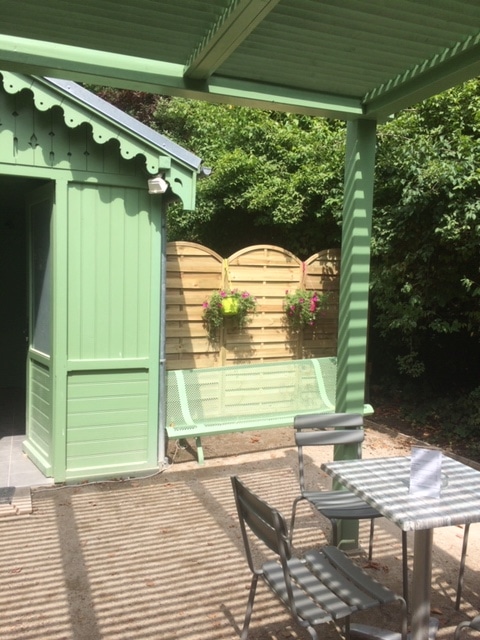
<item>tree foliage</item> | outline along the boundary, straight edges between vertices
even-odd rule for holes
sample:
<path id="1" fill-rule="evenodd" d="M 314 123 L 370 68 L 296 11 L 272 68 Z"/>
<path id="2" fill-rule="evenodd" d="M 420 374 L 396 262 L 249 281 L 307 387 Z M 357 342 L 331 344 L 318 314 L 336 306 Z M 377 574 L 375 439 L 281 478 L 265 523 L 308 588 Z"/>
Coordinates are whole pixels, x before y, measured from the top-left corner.
<path id="1" fill-rule="evenodd" d="M 419 376 L 428 371 L 428 365 L 436 365 L 446 345 L 470 344 L 469 352 L 478 355 L 480 331 L 480 276 L 479 272 L 480 222 L 480 82 L 475 80 L 433 98 L 403 113 L 379 129 L 373 234 L 372 299 L 374 304 L 376 326 L 382 335 L 394 344 L 400 369 L 412 376 Z M 472 367 L 468 357 L 463 359 L 463 365 Z"/>
<path id="2" fill-rule="evenodd" d="M 199 182 L 197 211 L 190 214 L 173 209 L 169 221 L 170 237 L 201 241 L 225 255 L 250 244 L 263 243 L 279 244 L 304 257 L 330 246 L 339 246 L 342 199 L 342 160 L 344 153 L 344 124 L 296 115 L 177 99 L 159 101 L 156 116 L 164 133 L 197 154 L 213 170 L 209 178 Z"/>

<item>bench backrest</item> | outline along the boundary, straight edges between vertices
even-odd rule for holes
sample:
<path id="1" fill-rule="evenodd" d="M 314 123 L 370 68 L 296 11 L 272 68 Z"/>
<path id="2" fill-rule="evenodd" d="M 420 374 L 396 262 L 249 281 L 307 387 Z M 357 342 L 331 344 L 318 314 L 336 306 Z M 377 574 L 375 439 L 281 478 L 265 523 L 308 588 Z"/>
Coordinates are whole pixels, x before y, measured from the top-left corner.
<path id="1" fill-rule="evenodd" d="M 245 416 L 263 416 L 301 413 L 307 411 L 334 411 L 335 405 L 336 371 L 336 358 L 324 358 L 238 365 L 188 370 L 169 371 L 167 378 L 167 424 L 202 423 L 217 419 L 226 419 Z"/>

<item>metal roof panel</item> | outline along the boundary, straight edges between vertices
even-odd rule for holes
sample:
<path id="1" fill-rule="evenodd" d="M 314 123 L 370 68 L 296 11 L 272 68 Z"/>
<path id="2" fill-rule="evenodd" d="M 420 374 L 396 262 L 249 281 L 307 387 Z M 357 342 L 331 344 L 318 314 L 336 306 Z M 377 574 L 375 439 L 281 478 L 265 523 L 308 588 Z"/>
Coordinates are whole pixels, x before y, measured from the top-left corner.
<path id="1" fill-rule="evenodd" d="M 31 74 L 64 77 L 123 87 L 217 100 L 244 102 L 244 94 L 251 93 L 246 104 L 264 104 L 264 96 L 270 91 L 272 104 L 284 109 L 294 104 L 296 91 L 299 110 L 306 94 L 311 95 L 312 112 L 323 114 L 323 96 L 336 96 L 338 105 L 331 113 L 352 117 L 350 110 L 343 111 L 344 99 L 354 99 L 367 117 L 374 117 L 405 106 L 480 73 L 480 4 L 469 0 L 279 0 L 178 0 L 174 3 L 161 0 L 44 0 L 40 4 L 34 0 L 0 0 L 2 23 L 0 27 L 0 67 Z M 290 91 L 291 101 L 283 102 L 284 91 Z M 259 99 L 251 89 L 256 82 L 259 86 Z M 194 67 L 188 65 L 200 50 Z M 234 95 L 231 86 L 238 87 L 238 95 Z"/>

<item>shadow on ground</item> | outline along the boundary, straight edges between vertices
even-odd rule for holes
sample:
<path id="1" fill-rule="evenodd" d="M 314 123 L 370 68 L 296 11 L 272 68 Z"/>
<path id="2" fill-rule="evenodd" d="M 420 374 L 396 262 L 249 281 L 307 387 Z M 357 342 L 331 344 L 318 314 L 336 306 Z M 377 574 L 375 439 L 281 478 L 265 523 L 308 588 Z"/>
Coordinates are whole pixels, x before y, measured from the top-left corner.
<path id="1" fill-rule="evenodd" d="M 238 638 L 246 603 L 249 582 L 230 484 L 230 475 L 237 474 L 252 488 L 288 516 L 297 491 L 296 452 L 291 445 L 224 457 L 210 458 L 202 468 L 193 461 L 179 461 L 158 476 L 136 480 L 34 490 L 32 516 L 0 520 L 1 546 L 0 588 L 2 593 L 1 640 L 154 640 L 232 640 Z M 476 614 L 479 606 L 477 526 L 472 527 L 462 611 L 458 614 L 453 608 L 463 529 L 454 527 L 435 531 L 432 612 L 440 618 L 439 638 L 452 638 L 455 624 Z M 279 604 L 261 587 L 253 614 L 250 639 L 254 640 L 307 639 L 309 634 L 295 628 Z M 397 528 L 381 518 L 376 525 L 374 561 L 367 571 L 401 594 L 400 534 Z M 294 541 L 298 551 L 325 543 L 328 526 L 307 506 L 300 507 Z M 409 452 L 409 439 L 369 429 L 363 456 L 401 455 Z M 382 614 L 368 612 L 357 620 L 398 630 L 397 612 L 392 608 Z M 337 630 L 326 626 L 323 638 L 339 638 Z M 360 528 L 360 543 L 366 545 L 368 524 Z M 359 554 L 356 560 L 365 567 L 365 555 Z M 317 470 L 318 478 L 327 484 L 328 480 Z"/>

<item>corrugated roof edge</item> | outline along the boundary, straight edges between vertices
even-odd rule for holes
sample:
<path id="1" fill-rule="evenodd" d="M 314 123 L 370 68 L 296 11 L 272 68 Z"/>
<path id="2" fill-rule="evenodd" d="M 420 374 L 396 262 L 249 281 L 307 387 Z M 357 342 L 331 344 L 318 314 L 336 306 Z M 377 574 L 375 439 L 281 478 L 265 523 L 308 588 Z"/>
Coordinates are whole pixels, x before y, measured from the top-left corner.
<path id="1" fill-rule="evenodd" d="M 37 78 L 53 85 L 58 89 L 82 103 L 89 108 L 121 126 L 143 140 L 166 153 L 179 161 L 200 172 L 202 163 L 200 158 L 163 135 L 152 129 L 90 91 L 72 81 L 44 77 L 46 78 Z"/>

